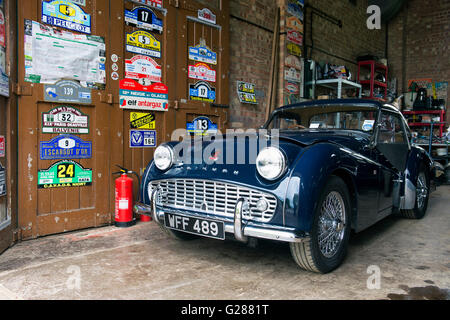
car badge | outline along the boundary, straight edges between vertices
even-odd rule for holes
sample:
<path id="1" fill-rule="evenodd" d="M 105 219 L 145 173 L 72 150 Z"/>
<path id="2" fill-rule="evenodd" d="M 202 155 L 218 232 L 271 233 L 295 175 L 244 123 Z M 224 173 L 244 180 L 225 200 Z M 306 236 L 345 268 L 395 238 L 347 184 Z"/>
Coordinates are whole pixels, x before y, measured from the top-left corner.
<path id="1" fill-rule="evenodd" d="M 209 157 L 209 160 L 216 161 L 219 159 L 220 151 L 216 151 L 214 154 Z"/>

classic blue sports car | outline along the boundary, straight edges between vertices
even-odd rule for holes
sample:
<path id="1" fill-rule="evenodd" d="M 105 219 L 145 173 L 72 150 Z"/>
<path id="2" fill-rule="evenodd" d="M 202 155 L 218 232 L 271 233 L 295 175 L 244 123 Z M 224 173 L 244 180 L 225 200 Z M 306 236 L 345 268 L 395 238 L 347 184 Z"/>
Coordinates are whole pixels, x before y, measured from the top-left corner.
<path id="1" fill-rule="evenodd" d="M 434 162 L 424 150 L 411 144 L 411 132 L 402 114 L 393 106 L 372 100 L 321 100 L 285 106 L 275 110 L 263 128 L 268 134 L 237 134 L 230 136 L 219 136 L 199 143 L 192 139 L 187 142 L 172 142 L 161 145 L 155 150 L 154 159 L 147 167 L 141 185 L 141 202 L 135 205 L 135 213 L 150 215 L 168 234 L 180 240 L 201 236 L 219 239 L 232 238 L 244 242 L 257 238 L 288 242 L 294 259 L 299 266 L 307 270 L 322 273 L 330 272 L 341 264 L 346 254 L 350 231 L 359 232 L 394 212 L 407 218 L 420 219 L 426 214 Z M 201 152 L 195 151 L 195 145 L 201 145 Z"/>

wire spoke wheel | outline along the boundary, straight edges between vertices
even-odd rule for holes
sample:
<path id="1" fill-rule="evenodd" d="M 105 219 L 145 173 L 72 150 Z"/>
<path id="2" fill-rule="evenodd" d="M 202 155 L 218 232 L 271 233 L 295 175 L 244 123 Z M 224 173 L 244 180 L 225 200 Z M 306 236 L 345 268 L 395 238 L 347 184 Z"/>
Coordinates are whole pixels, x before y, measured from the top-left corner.
<path id="1" fill-rule="evenodd" d="M 319 218 L 318 235 L 318 239 L 320 251 L 325 257 L 330 258 L 334 256 L 338 250 L 344 238 L 346 219 L 345 204 L 340 192 L 332 191 L 327 196 L 322 205 Z"/>
<path id="2" fill-rule="evenodd" d="M 422 171 L 419 175 L 417 183 L 416 193 L 417 201 L 417 206 L 420 210 L 424 207 L 425 201 L 427 197 L 428 193 L 427 183 L 425 174 Z"/>

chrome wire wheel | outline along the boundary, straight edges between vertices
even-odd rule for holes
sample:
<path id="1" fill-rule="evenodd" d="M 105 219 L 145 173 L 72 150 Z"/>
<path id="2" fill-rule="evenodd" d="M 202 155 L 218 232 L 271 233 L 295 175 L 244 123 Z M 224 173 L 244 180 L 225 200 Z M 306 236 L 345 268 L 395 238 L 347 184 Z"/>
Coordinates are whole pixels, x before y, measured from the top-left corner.
<path id="1" fill-rule="evenodd" d="M 337 253 L 344 238 L 345 233 L 346 219 L 345 204 L 343 198 L 339 192 L 331 191 L 327 196 L 323 202 L 320 212 L 318 228 L 318 240 L 321 253 L 327 258 L 332 258 Z"/>
<path id="2" fill-rule="evenodd" d="M 424 172 L 421 172 L 418 178 L 416 190 L 417 204 L 418 209 L 422 209 L 424 207 L 426 199 L 428 195 L 427 181 Z"/>

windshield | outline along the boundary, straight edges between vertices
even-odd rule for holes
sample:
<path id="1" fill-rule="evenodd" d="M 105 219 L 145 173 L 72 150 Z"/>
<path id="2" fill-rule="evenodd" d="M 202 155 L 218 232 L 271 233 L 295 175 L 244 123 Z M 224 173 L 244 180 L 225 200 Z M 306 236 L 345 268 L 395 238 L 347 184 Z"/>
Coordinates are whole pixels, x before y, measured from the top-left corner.
<path id="1" fill-rule="evenodd" d="M 377 108 L 372 107 L 354 106 L 327 106 L 295 107 L 286 109 L 276 112 L 267 126 L 267 129 L 294 130 L 315 129 L 319 130 L 324 129 L 358 130 L 370 133 L 373 129 L 377 113 Z"/>

